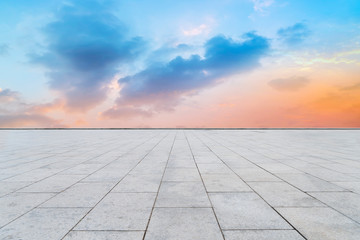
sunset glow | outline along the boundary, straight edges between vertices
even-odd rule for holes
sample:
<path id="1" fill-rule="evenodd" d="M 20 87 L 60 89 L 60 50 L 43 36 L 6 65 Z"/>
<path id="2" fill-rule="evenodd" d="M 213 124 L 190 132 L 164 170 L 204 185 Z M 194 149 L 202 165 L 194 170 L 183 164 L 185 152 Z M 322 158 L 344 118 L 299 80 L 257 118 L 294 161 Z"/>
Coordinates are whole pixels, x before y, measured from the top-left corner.
<path id="1" fill-rule="evenodd" d="M 129 1 L 92 0 L 88 1 L 37 0 L 33 1 L 20 0 L 16 1 L 4 0 L 0 2 L 1 37 L 0 42 L 0 127 L 206 127 L 210 128 L 225 127 L 360 127 L 360 2 L 356 0 L 305 1 L 273 0 L 181 1 Z"/>

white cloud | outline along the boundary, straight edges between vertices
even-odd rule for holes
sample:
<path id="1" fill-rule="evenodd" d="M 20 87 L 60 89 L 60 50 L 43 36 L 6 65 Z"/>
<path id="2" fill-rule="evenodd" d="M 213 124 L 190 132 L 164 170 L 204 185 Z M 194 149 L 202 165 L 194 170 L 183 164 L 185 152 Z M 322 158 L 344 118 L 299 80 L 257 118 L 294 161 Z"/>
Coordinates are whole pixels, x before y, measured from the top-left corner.
<path id="1" fill-rule="evenodd" d="M 184 30 L 182 31 L 185 36 L 194 36 L 202 34 L 206 33 L 205 34 L 209 33 L 210 29 L 208 25 L 204 24 L 203 24 L 199 25 L 199 26 L 188 30 Z"/>
<path id="2" fill-rule="evenodd" d="M 250 0 L 253 2 L 254 6 L 254 10 L 258 12 L 262 12 L 261 13 L 265 12 L 265 9 L 271 6 L 274 2 L 274 0 Z"/>

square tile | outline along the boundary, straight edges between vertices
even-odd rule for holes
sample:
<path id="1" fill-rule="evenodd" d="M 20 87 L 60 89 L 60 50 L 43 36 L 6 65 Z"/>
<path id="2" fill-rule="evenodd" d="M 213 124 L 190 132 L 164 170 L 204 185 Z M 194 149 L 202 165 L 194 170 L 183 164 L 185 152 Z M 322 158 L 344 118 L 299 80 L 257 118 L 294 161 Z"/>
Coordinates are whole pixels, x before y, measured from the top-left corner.
<path id="1" fill-rule="evenodd" d="M 211 205 L 202 182 L 162 182 L 155 206 L 156 207 L 211 207 Z"/>
<path id="2" fill-rule="evenodd" d="M 75 230 L 145 230 L 149 219 L 156 195 L 155 193 L 110 193 L 78 224 Z"/>
<path id="3" fill-rule="evenodd" d="M 258 196 L 254 193 L 210 193 L 210 198 L 214 207 L 215 213 L 223 230 L 244 229 L 293 229 L 279 214 L 268 205 Z"/>
<path id="4" fill-rule="evenodd" d="M 173 240 L 177 239 L 188 240 L 219 240 L 223 239 L 221 232 L 217 223 L 213 212 L 211 208 L 155 208 L 150 221 L 148 230 L 145 237 L 146 240 Z"/>

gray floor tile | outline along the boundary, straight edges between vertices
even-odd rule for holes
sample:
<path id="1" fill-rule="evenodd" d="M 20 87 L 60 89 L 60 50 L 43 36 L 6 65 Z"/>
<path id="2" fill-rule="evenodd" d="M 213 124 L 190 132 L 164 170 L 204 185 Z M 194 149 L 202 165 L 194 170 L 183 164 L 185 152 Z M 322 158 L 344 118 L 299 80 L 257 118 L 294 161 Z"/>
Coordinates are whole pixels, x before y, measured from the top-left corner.
<path id="1" fill-rule="evenodd" d="M 323 202 L 331 207 L 332 207 L 345 215 L 360 223 L 360 195 L 354 193 L 348 192 L 313 192 L 309 194 L 311 195 Z"/>
<path id="2" fill-rule="evenodd" d="M 300 173 L 302 172 L 294 168 L 281 163 L 259 163 L 258 165 L 268 171 L 272 173 Z"/>
<path id="3" fill-rule="evenodd" d="M 233 174 L 231 170 L 224 164 L 199 164 L 197 165 L 201 174 Z"/>
<path id="4" fill-rule="evenodd" d="M 286 173 L 282 173 L 278 174 L 275 174 L 279 177 L 303 191 L 307 192 L 314 191 L 346 191 L 345 189 L 338 186 L 329 182 L 323 180 L 315 177 L 308 174 Z"/>
<path id="5" fill-rule="evenodd" d="M 58 175 L 55 175 L 35 183 L 27 187 L 20 190 L 18 191 L 21 192 L 60 192 L 64 190 L 79 181 L 83 178 L 87 176 L 85 175 L 62 175 L 56 174 Z"/>
<path id="6" fill-rule="evenodd" d="M 215 213 L 218 218 L 221 228 L 225 230 L 236 229 L 291 229 L 292 227 L 275 211 L 269 206 L 258 196 L 254 193 L 211 193 L 210 198 L 215 210 Z"/>
<path id="7" fill-rule="evenodd" d="M 68 234 L 68 239 L 141 239 L 150 220 L 148 239 L 223 239 L 213 211 L 224 229 L 226 239 L 299 239 L 299 234 L 285 221 L 287 220 L 309 239 L 359 239 L 359 222 L 360 166 L 359 132 L 355 130 L 190 130 L 149 130 L 75 130 L 67 131 L 35 130 L 0 131 L 0 180 L 0 203 L 0 224 L 9 224 L 0 230 L 0 238 L 27 239 L 60 239 L 82 219 L 74 231 Z M 151 213 L 163 173 L 164 177 L 151 220 Z M 210 192 L 213 210 L 205 191 Z M 309 194 L 313 195 L 318 201 L 311 198 Z"/>
<path id="8" fill-rule="evenodd" d="M 94 172 L 103 167 L 104 167 L 104 164 L 79 164 L 75 166 L 60 173 L 63 174 L 68 175 L 72 174 L 87 175 L 88 175 Z"/>
<path id="9" fill-rule="evenodd" d="M 60 239 L 65 236 L 68 231 L 89 211 L 89 209 L 81 208 L 74 208 L 70 209 L 62 208 L 49 208 L 45 209 L 36 209 L 28 213 L 0 230 L 0 239 L 7 240 L 13 239 L 30 240 L 37 240 Z"/>
<path id="10" fill-rule="evenodd" d="M 53 198 L 41 205 L 41 207 L 91 207 L 96 206 L 94 205 L 102 199 L 105 194 L 109 192 L 114 185 L 113 183 L 77 183 L 64 191 L 60 193 Z"/>
<path id="11" fill-rule="evenodd" d="M 64 240 L 142 240 L 143 238 L 144 232 L 142 231 L 71 231 L 71 232 L 67 234 Z"/>
<path id="12" fill-rule="evenodd" d="M 80 222 L 74 230 L 145 230 L 155 199 L 156 193 L 110 193 Z"/>
<path id="13" fill-rule="evenodd" d="M 356 181 L 356 178 L 353 177 L 349 175 L 343 173 L 339 173 L 335 171 L 331 170 L 322 167 L 319 167 L 315 168 L 308 168 L 303 171 L 314 176 L 324 180 L 327 181 Z"/>
<path id="14" fill-rule="evenodd" d="M 214 155 L 213 154 L 209 155 L 198 155 L 194 154 L 195 162 L 198 164 L 221 164 L 222 162 L 221 160 Z"/>
<path id="15" fill-rule="evenodd" d="M 167 168 L 165 171 L 164 178 L 163 176 L 163 181 L 201 181 L 200 175 L 199 174 L 196 168 Z"/>
<path id="16" fill-rule="evenodd" d="M 328 208 L 280 208 L 276 210 L 278 210 L 283 217 L 284 217 L 298 230 L 309 240 L 318 240 L 322 239 L 331 240 L 337 240 L 341 239 L 352 240 L 358 240 L 360 235 L 360 225 L 332 209 Z"/>
<path id="17" fill-rule="evenodd" d="M 15 176 L 10 178 L 8 178 L 5 180 L 3 181 L 14 182 L 34 182 L 39 181 L 50 176 L 55 174 L 61 171 L 62 170 L 52 169 L 39 169 L 32 170 Z"/>
<path id="18" fill-rule="evenodd" d="M 235 168 L 233 169 L 239 176 L 242 179 L 246 182 L 251 181 L 267 181 L 265 182 L 274 181 L 281 181 L 281 179 L 280 179 L 274 175 L 258 167 L 259 168 L 255 168 L 253 167 L 251 168 Z"/>
<path id="19" fill-rule="evenodd" d="M 187 160 L 179 159 L 172 159 L 171 156 L 167 166 L 169 168 L 196 168 L 196 166 L 194 160 L 192 158 Z"/>
<path id="20" fill-rule="evenodd" d="M 249 185 L 263 198 L 272 206 L 276 207 L 285 206 L 289 207 L 290 206 L 325 206 L 321 202 L 305 193 L 299 190 L 284 182 L 249 182 Z"/>
<path id="21" fill-rule="evenodd" d="M 218 225 L 216 221 L 215 217 L 211 208 L 155 208 L 153 213 L 145 239 L 148 240 L 194 240 L 194 239 L 201 240 L 219 240 L 223 239 Z"/>
<path id="22" fill-rule="evenodd" d="M 232 173 L 233 174 L 203 174 L 201 175 L 203 179 L 207 192 L 235 192 L 252 191 L 239 177 Z"/>
<path id="23" fill-rule="evenodd" d="M 304 239 L 299 233 L 294 230 L 234 230 L 230 231 L 226 230 L 228 231 L 224 231 L 225 239 L 228 240 L 304 240 Z"/>
<path id="24" fill-rule="evenodd" d="M 116 192 L 157 192 L 160 185 L 162 174 L 129 174 L 111 191 Z"/>
<path id="25" fill-rule="evenodd" d="M 162 184 L 158 196 L 155 207 L 211 207 L 209 200 L 202 182 L 197 181 L 195 182 L 162 182 Z"/>
<path id="26" fill-rule="evenodd" d="M 50 193 L 12 193 L 1 198 L 0 199 L 0 227 L 4 226 L 4 225 L 26 213 L 50 198 L 55 195 Z"/>
<path id="27" fill-rule="evenodd" d="M 360 169 L 359 167 L 349 166 L 342 164 L 338 163 L 334 163 L 332 164 L 325 164 L 324 166 L 329 169 L 342 173 L 360 173 Z"/>
<path id="28" fill-rule="evenodd" d="M 0 197 L 4 196 L 5 195 L 20 189 L 29 185 L 34 182 L 10 182 L 0 181 Z"/>
<path id="29" fill-rule="evenodd" d="M 132 167 L 127 166 L 121 167 L 123 166 L 120 166 L 116 167 L 106 167 L 99 170 L 93 173 L 81 181 L 86 182 L 117 182 L 121 180 L 131 169 Z"/>
<path id="30" fill-rule="evenodd" d="M 354 182 L 332 182 L 332 183 L 337 185 L 350 191 L 360 194 L 360 181 L 356 181 Z"/>

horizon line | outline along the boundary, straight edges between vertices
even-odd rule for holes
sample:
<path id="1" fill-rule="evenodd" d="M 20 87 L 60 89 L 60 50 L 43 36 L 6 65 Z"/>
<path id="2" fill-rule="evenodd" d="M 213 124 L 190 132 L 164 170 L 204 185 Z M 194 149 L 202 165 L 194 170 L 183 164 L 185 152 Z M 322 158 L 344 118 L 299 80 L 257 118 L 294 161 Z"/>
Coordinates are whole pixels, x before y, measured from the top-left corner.
<path id="1" fill-rule="evenodd" d="M 257 127 L 251 128 L 252 127 L 246 128 L 248 127 L 240 128 L 214 128 L 198 127 L 200 128 L 193 127 L 185 128 L 187 127 L 171 128 L 162 128 L 158 127 L 154 128 L 149 127 L 147 128 L 88 128 L 90 127 L 84 128 L 36 128 L 32 127 L 28 128 L 24 127 L 25 128 L 1 128 L 0 126 L 0 130 L 360 130 L 360 128 L 358 127 L 297 127 L 299 128 L 293 127 L 288 127 L 290 128 L 284 127 L 271 127 L 267 128 L 267 127 L 262 128 Z"/>

